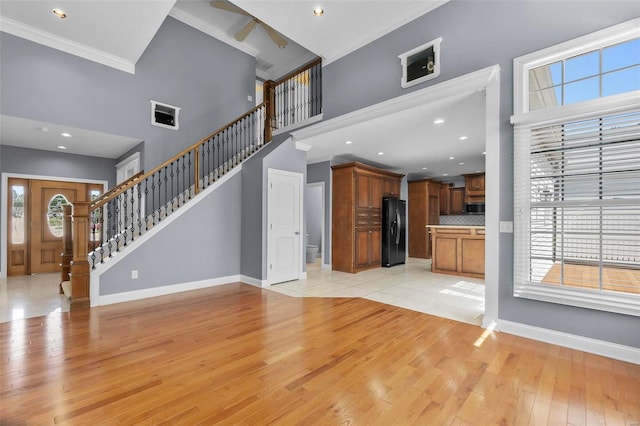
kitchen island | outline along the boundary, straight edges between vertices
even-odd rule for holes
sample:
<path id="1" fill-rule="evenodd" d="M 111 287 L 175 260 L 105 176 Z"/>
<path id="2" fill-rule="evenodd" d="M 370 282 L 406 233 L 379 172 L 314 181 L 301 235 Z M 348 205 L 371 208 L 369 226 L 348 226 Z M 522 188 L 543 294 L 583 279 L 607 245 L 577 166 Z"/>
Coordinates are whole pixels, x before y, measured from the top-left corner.
<path id="1" fill-rule="evenodd" d="M 427 225 L 432 241 L 432 263 L 431 272 L 478 278 L 484 278 L 485 266 L 485 226 L 451 225 Z"/>

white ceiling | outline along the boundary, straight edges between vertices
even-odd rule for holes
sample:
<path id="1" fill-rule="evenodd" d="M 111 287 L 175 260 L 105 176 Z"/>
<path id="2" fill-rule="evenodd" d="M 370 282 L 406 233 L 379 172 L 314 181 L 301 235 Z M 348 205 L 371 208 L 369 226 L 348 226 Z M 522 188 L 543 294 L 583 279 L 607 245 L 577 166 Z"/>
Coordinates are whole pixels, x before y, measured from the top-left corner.
<path id="1" fill-rule="evenodd" d="M 474 92 L 451 97 L 333 130 L 312 137 L 299 139 L 303 143 L 312 146 L 306 155 L 309 163 L 331 160 L 338 162 L 359 161 L 374 165 L 408 175 L 413 179 L 425 177 L 446 181 L 461 182 L 461 174 L 485 171 L 485 118 L 485 92 Z M 441 124 L 433 124 L 438 117 L 446 121 Z M 468 139 L 460 140 L 464 135 Z M 377 154 L 384 151 L 384 155 Z"/>
<path id="2" fill-rule="evenodd" d="M 158 0 L 114 1 L 103 0 L 91 1 L 65 0 L 1 0 L 0 5 L 0 24 L 3 31 L 73 54 L 132 73 L 136 64 L 174 4 L 176 0 Z M 64 19 L 60 19 L 51 12 L 55 8 L 62 9 L 68 16 Z"/>
<path id="3" fill-rule="evenodd" d="M 448 0 L 299 0 L 233 0 L 233 3 L 260 19 L 309 50 L 322 57 L 325 65 L 336 60 L 447 2 Z M 320 5 L 324 10 L 324 15 L 320 17 L 313 16 L 313 9 Z"/>
<path id="4" fill-rule="evenodd" d="M 232 36 L 248 22 L 248 17 L 211 7 L 208 0 L 95 0 L 89 1 L 67 0 L 0 0 L 0 23 L 3 31 L 111 66 L 130 72 L 161 25 L 167 14 L 256 57 L 258 61 L 273 64 L 270 69 L 257 72 L 260 77 L 274 79 L 307 62 L 317 55 L 323 57 L 323 65 L 331 62 L 443 4 L 446 0 L 233 0 L 235 4 L 276 29 L 290 41 L 285 49 L 278 48 L 258 25 L 243 42 L 237 42 Z M 444 172 L 452 176 L 484 169 L 484 113 L 484 94 L 476 93 L 433 103 L 326 133 L 304 141 L 314 147 L 308 153 L 309 162 L 331 159 L 364 161 L 418 177 L 435 177 L 445 180 Z M 141 141 L 134 139 L 1 115 L 1 144 L 56 151 L 61 143 L 69 148 L 64 152 L 112 158 L 117 158 Z M 53 8 L 62 8 L 69 15 L 63 21 L 50 13 Z M 312 11 L 318 4 L 325 9 L 324 17 L 314 17 Z M 445 117 L 446 123 L 436 127 L 432 122 L 435 116 Z M 62 131 L 72 133 L 72 138 L 61 138 Z M 465 142 L 457 140 L 462 135 L 469 136 Z M 345 145 L 345 140 L 353 140 L 352 145 Z M 380 151 L 386 152 L 382 157 L 376 154 Z"/>
<path id="5" fill-rule="evenodd" d="M 141 140 L 59 125 L 3 115 L 0 115 L 0 145 L 8 145 L 34 149 L 117 159 L 142 141 Z M 63 137 L 61 133 L 68 133 L 72 137 Z M 60 145 L 64 146 L 68 149 L 59 149 Z"/>

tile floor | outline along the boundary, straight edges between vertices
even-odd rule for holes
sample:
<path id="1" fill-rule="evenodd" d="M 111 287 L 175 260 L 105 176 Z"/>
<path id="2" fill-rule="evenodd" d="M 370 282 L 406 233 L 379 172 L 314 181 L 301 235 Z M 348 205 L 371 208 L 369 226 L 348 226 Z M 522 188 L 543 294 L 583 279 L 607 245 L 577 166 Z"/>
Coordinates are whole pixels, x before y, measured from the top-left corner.
<path id="1" fill-rule="evenodd" d="M 269 290 L 296 297 L 359 297 L 480 326 L 484 313 L 484 280 L 464 277 L 430 273 L 431 260 L 408 258 L 406 264 L 394 266 L 390 268 L 380 268 L 353 274 L 321 269 L 319 261 L 307 265 L 307 279 L 287 282 L 271 286 Z"/>
<path id="2" fill-rule="evenodd" d="M 307 264 L 307 279 L 288 282 L 271 286 L 269 290 L 295 297 L 359 297 L 480 326 L 484 311 L 484 280 L 430 273 L 430 260 L 409 258 L 405 265 L 399 265 L 389 268 L 379 268 L 355 274 L 351 274 L 321 269 L 319 260 L 313 264 Z M 0 322 L 46 315 L 69 311 L 69 301 L 62 295 L 58 293 L 59 274 L 44 274 L 28 277 L 0 278 Z"/>
<path id="3" fill-rule="evenodd" d="M 69 311 L 69 300 L 59 292 L 60 273 L 54 273 L 20 277 L 0 278 L 0 322 L 6 322 L 20 319 L 46 315 Z"/>

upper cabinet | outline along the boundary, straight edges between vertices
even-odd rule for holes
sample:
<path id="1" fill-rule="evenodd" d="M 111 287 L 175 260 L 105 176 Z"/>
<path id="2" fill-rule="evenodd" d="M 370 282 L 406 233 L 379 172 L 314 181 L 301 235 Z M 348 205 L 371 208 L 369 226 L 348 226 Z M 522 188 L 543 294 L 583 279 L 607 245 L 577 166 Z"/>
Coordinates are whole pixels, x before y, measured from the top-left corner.
<path id="1" fill-rule="evenodd" d="M 485 203 L 485 176 L 484 172 L 479 174 L 471 174 L 465 175 L 465 203 Z"/>
<path id="2" fill-rule="evenodd" d="M 449 183 L 440 183 L 440 198 L 439 202 L 440 206 L 440 215 L 447 215 L 451 214 L 450 195 L 450 190 L 453 184 Z"/>
<path id="3" fill-rule="evenodd" d="M 382 197 L 387 196 L 399 197 L 400 185 L 403 175 L 390 172 L 360 163 L 355 162 L 347 164 L 332 166 L 332 266 L 333 270 L 355 273 L 364 270 L 381 266 Z"/>

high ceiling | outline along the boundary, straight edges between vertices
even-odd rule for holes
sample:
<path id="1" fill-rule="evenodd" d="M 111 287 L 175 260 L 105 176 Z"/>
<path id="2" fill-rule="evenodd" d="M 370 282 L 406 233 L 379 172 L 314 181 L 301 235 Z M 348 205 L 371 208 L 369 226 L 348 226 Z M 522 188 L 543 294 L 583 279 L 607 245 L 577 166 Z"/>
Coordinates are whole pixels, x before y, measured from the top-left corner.
<path id="1" fill-rule="evenodd" d="M 102 0 L 83 1 L 74 0 L 1 0 L 0 5 L 0 22 L 4 31 L 129 72 L 135 72 L 135 65 L 167 15 L 171 16 L 257 58 L 257 76 L 272 80 L 320 55 L 325 65 L 343 56 L 443 4 L 448 0 L 322 0 L 314 3 L 309 0 L 234 0 L 234 4 L 274 28 L 287 39 L 288 45 L 282 49 L 277 47 L 259 24 L 241 43 L 233 36 L 250 21 L 250 17 L 211 6 L 208 0 L 145 0 L 122 1 Z M 339 161 L 361 160 L 416 177 L 434 177 L 446 180 L 451 176 L 484 170 L 484 115 L 477 112 L 484 109 L 484 95 L 480 93 L 466 94 L 343 128 L 331 130 L 303 141 L 313 147 L 307 154 L 311 163 L 335 158 Z M 57 145 L 67 146 L 66 152 L 117 158 L 141 141 L 135 139 L 69 128 L 59 123 L 44 123 L 2 116 L 2 131 L 0 143 L 43 149 L 58 150 Z M 60 20 L 50 12 L 54 7 L 63 9 L 68 17 Z M 313 7 L 323 6 L 324 16 L 313 16 Z M 82 139 L 108 141 L 108 144 L 81 143 Z M 434 117 L 446 118 L 443 125 L 433 125 Z M 73 134 L 73 138 L 61 138 L 63 131 Z M 460 136 L 467 136 L 467 140 L 459 141 Z"/>

